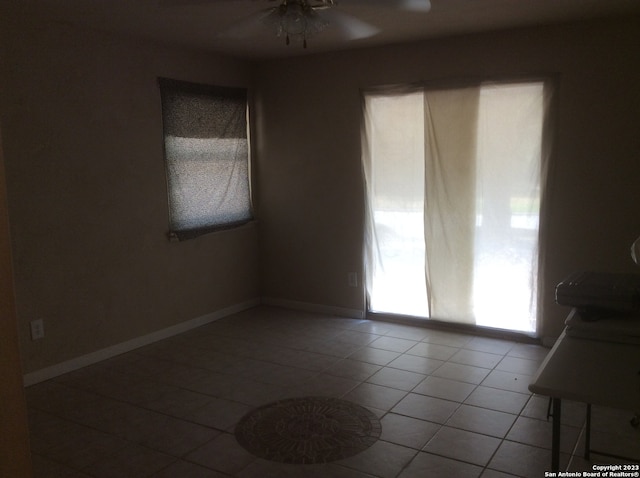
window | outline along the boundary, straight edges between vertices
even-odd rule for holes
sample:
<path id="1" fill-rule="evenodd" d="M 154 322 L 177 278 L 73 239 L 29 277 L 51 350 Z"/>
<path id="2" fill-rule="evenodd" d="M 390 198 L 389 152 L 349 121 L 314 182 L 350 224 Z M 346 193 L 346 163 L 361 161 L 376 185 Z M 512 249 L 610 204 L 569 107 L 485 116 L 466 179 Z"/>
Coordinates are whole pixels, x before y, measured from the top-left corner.
<path id="1" fill-rule="evenodd" d="M 233 88 L 202 85 L 160 78 L 159 82 L 162 102 L 165 159 L 167 175 L 170 221 L 170 237 L 181 240 L 191 238 L 215 230 L 243 224 L 252 218 L 249 173 L 249 150 L 247 116 L 247 90 L 243 88 Z"/>
<path id="2" fill-rule="evenodd" d="M 544 127 L 549 89 L 547 81 L 471 85 L 459 88 L 414 88 L 406 90 L 367 92 L 364 98 L 363 166 L 365 171 L 368 211 L 367 232 L 367 289 L 370 311 L 397 314 L 529 332 L 536 332 L 539 214 L 546 167 Z"/>

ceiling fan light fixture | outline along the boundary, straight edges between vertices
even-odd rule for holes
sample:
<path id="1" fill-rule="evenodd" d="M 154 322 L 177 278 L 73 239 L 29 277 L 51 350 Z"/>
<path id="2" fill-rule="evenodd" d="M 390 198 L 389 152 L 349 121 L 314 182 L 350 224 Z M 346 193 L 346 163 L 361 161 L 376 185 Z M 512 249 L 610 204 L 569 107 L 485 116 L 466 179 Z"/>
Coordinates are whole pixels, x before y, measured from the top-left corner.
<path id="1" fill-rule="evenodd" d="M 309 4 L 308 0 L 283 0 L 281 4 L 270 12 L 265 18 L 265 22 L 273 28 L 274 28 L 278 37 L 285 35 L 287 46 L 290 42 L 290 38 L 294 38 L 301 39 L 305 48 L 307 38 L 321 32 L 326 29 L 329 25 L 315 10 L 315 6 Z M 325 2 L 320 6 L 324 8 Z"/>

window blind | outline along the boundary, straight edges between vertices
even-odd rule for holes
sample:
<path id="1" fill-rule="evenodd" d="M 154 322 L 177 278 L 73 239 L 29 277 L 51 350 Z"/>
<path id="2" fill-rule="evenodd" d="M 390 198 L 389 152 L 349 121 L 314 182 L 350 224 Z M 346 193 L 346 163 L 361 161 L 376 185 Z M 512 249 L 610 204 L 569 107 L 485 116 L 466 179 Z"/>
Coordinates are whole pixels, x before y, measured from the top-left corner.
<path id="1" fill-rule="evenodd" d="M 222 228 L 226 228 L 245 223 L 252 218 L 249 176 L 249 153 L 247 117 L 247 90 L 243 88 L 217 87 L 161 78 L 159 82 L 161 92 L 165 158 L 169 199 L 170 235 L 181 240 L 193 237 Z"/>

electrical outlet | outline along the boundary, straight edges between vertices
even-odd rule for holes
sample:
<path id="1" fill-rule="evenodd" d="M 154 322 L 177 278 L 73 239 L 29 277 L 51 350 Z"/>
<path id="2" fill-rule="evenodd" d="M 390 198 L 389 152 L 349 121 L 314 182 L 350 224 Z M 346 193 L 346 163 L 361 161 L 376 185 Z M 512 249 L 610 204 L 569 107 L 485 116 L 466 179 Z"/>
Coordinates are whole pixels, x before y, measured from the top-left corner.
<path id="1" fill-rule="evenodd" d="M 352 272 L 348 273 L 348 285 L 351 287 L 357 287 L 358 285 L 358 274 L 355 272 Z"/>
<path id="2" fill-rule="evenodd" d="M 32 340 L 36 340 L 44 338 L 45 333 L 44 332 L 44 324 L 43 319 L 39 319 L 30 322 L 31 332 L 31 336 Z"/>

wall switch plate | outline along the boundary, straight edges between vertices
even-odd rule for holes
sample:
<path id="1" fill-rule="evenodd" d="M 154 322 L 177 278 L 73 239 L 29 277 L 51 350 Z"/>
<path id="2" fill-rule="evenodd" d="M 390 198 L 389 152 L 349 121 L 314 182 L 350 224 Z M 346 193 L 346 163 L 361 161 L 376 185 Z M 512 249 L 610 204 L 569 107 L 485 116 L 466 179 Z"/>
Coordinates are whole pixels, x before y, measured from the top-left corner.
<path id="1" fill-rule="evenodd" d="M 36 340 L 44 338 L 44 324 L 43 319 L 39 319 L 30 322 L 31 332 L 31 336 L 32 340 Z"/>
<path id="2" fill-rule="evenodd" d="M 357 287 L 358 285 L 358 274 L 355 272 L 352 272 L 348 273 L 348 285 L 351 287 Z"/>

